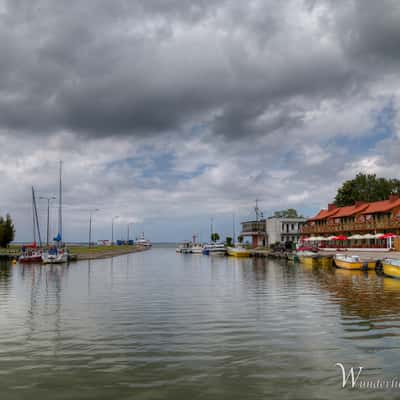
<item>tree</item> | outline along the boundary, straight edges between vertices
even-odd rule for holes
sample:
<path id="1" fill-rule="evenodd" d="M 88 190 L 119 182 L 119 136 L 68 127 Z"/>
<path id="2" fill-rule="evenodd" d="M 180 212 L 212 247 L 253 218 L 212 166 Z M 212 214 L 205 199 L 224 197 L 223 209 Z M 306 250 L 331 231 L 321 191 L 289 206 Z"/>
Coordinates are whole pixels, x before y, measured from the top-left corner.
<path id="1" fill-rule="evenodd" d="M 297 210 L 292 208 L 288 208 L 290 209 L 278 211 L 274 212 L 274 217 L 283 218 L 297 218 L 302 216 L 298 215 Z"/>
<path id="2" fill-rule="evenodd" d="M 335 197 L 335 204 L 340 207 L 351 205 L 358 201 L 373 202 L 388 199 L 390 195 L 400 195 L 400 180 L 396 179 L 377 178 L 375 174 L 366 174 L 359 172 L 355 178 L 344 182 L 340 188 L 339 188 Z"/>
<path id="3" fill-rule="evenodd" d="M 226 245 L 230 247 L 231 246 L 233 245 L 233 241 L 232 237 L 226 237 Z"/>
<path id="4" fill-rule="evenodd" d="M 0 247 L 7 247 L 14 239 L 15 235 L 15 231 L 13 223 L 11 218 L 9 214 L 8 213 L 5 220 L 3 217 L 0 217 Z"/>
<path id="5" fill-rule="evenodd" d="M 219 240 L 220 238 L 219 234 L 217 233 L 212 233 L 211 236 L 211 241 L 215 242 Z"/>

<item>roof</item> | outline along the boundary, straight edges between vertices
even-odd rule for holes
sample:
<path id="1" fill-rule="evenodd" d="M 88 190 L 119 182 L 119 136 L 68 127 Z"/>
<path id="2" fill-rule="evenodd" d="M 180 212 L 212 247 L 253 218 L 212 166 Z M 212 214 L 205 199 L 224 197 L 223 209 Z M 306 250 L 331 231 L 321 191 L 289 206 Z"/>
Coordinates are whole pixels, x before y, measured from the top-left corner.
<path id="1" fill-rule="evenodd" d="M 338 212 L 333 216 L 336 218 L 346 217 L 354 215 L 359 213 L 365 210 L 369 206 L 368 202 L 363 204 L 355 205 L 342 207 L 338 209 Z"/>
<path id="2" fill-rule="evenodd" d="M 314 217 L 309 219 L 308 221 L 312 221 L 321 220 L 335 215 L 339 210 L 339 208 L 336 208 L 332 210 L 323 209 L 315 216 Z"/>
<path id="3" fill-rule="evenodd" d="M 367 208 L 361 213 L 363 214 L 370 214 L 374 213 L 387 212 L 397 207 L 400 207 L 400 199 L 395 199 L 397 200 L 387 200 L 370 203 L 369 204 Z"/>
<path id="4" fill-rule="evenodd" d="M 400 207 L 400 198 L 391 198 L 391 199 L 369 203 L 355 204 L 354 205 L 337 208 L 330 210 L 324 209 L 320 210 L 318 214 L 312 218 L 307 221 L 315 221 L 325 219 L 332 217 L 339 218 L 350 216 L 358 214 L 371 214 L 376 213 L 387 212 L 397 207 Z"/>

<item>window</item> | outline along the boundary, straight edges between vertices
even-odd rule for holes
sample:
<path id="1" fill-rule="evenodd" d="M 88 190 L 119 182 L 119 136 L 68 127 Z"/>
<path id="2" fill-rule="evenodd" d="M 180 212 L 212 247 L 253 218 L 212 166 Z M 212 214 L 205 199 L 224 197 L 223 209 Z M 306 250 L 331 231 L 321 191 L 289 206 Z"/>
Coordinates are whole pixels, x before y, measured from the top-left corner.
<path id="1" fill-rule="evenodd" d="M 291 224 L 291 229 L 293 232 L 294 228 L 294 224 Z"/>

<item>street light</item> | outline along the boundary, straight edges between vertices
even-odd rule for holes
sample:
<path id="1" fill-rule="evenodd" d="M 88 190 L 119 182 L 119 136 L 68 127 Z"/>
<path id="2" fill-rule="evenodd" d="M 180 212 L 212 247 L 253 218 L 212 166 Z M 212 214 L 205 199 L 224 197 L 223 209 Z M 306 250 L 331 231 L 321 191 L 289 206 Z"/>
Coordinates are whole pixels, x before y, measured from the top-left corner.
<path id="1" fill-rule="evenodd" d="M 127 244 L 129 244 L 130 231 L 130 227 L 132 224 L 132 227 L 134 223 L 132 222 L 131 222 L 127 224 Z M 133 230 L 132 231 L 133 233 Z"/>
<path id="2" fill-rule="evenodd" d="M 56 197 L 47 197 L 41 196 L 40 199 L 47 200 L 48 203 L 47 208 L 47 232 L 46 247 L 50 246 L 49 245 L 49 217 L 50 201 L 56 199 Z"/>
<path id="3" fill-rule="evenodd" d="M 89 210 L 90 214 L 89 223 L 89 234 L 88 247 L 91 247 L 91 243 L 92 229 L 92 217 L 93 213 L 98 211 L 100 210 L 96 208 L 96 209 Z"/>
<path id="4" fill-rule="evenodd" d="M 116 216 L 112 217 L 112 236 L 111 245 L 113 245 L 114 241 L 114 220 L 118 218 L 119 218 L 119 216 Z"/>

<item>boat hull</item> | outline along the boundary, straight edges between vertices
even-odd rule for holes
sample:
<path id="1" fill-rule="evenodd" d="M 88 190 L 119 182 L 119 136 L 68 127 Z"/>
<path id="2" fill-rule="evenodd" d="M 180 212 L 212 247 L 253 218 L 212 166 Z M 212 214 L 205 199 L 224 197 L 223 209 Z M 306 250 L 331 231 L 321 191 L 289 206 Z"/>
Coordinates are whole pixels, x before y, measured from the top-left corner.
<path id="1" fill-rule="evenodd" d="M 46 255 L 42 256 L 42 260 L 43 264 L 60 264 L 65 263 L 68 261 L 68 257 L 67 254 L 62 254 L 64 255 L 60 255 L 54 256 L 56 257 Z"/>
<path id="2" fill-rule="evenodd" d="M 383 261 L 382 263 L 383 267 L 383 273 L 387 276 L 394 278 L 400 279 L 400 266 L 391 264 L 391 263 Z"/>
<path id="3" fill-rule="evenodd" d="M 238 257 L 249 257 L 251 256 L 251 252 L 249 250 L 245 249 L 238 249 L 230 247 L 227 248 L 227 253 L 229 256 Z"/>
<path id="4" fill-rule="evenodd" d="M 375 263 L 366 261 L 365 262 L 361 261 L 359 262 L 352 262 L 335 259 L 335 264 L 337 268 L 340 268 L 350 270 L 365 270 L 374 269 L 375 267 Z"/>
<path id="5" fill-rule="evenodd" d="M 42 256 L 38 255 L 39 256 L 28 256 L 26 257 L 22 256 L 18 259 L 19 263 L 41 263 L 42 261 Z"/>
<path id="6" fill-rule="evenodd" d="M 318 266 L 318 259 L 317 257 L 305 256 L 299 256 L 299 259 L 300 263 L 301 263 L 308 266 Z"/>

